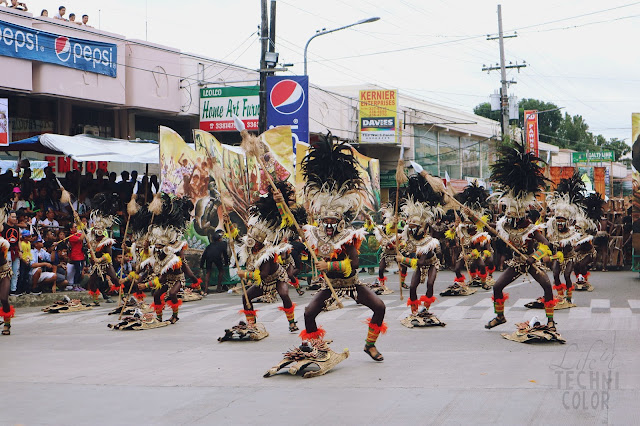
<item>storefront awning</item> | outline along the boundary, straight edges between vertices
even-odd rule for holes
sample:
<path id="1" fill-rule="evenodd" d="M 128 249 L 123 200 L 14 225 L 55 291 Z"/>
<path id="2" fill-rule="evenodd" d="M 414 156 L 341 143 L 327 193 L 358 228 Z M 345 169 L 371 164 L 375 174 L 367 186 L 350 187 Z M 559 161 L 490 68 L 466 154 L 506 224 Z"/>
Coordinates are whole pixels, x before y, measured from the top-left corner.
<path id="1" fill-rule="evenodd" d="M 108 138 L 102 138 L 86 135 L 67 136 L 54 134 L 44 134 L 34 137 L 9 143 L 9 146 L 1 147 L 1 151 L 29 151 L 60 154 L 66 155 L 79 162 L 94 161 L 108 161 L 126 163 L 159 164 L 159 146 L 157 142 L 144 140 L 136 141 Z"/>

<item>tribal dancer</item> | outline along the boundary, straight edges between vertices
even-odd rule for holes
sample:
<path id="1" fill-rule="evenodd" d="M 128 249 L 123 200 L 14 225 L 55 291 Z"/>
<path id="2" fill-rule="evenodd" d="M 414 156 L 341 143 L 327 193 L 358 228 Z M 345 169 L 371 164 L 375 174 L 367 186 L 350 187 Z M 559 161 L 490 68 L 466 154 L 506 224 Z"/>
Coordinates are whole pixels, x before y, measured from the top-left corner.
<path id="1" fill-rule="evenodd" d="M 288 293 L 289 274 L 282 264 L 282 258 L 290 253 L 292 246 L 287 243 L 282 242 L 285 229 L 288 224 L 284 210 L 279 204 L 283 203 L 285 199 L 279 191 L 274 195 L 270 189 L 267 195 L 261 196 L 250 210 L 251 215 L 248 222 L 248 232 L 242 239 L 243 243 L 239 250 L 239 263 L 245 265 L 244 269 L 237 272 L 239 276 L 254 283 L 246 292 L 246 298 L 243 294 L 243 312 L 249 326 L 255 326 L 257 310 L 253 308 L 252 300 L 263 295 L 274 297 L 278 293 L 284 305 L 280 308 L 285 314 L 289 324 L 289 331 L 294 332 L 298 330 L 294 312 L 296 306 L 291 300 Z M 290 189 L 286 191 L 287 201 L 291 199 Z"/>
<path id="2" fill-rule="evenodd" d="M 433 325 L 445 325 L 429 312 L 429 308 L 436 301 L 433 288 L 440 265 L 438 254 L 440 250 L 440 242 L 429 234 L 430 223 L 434 223 L 435 219 L 442 214 L 442 209 L 439 205 L 443 202 L 443 196 L 433 191 L 422 174 L 410 176 L 408 183 L 408 196 L 401 208 L 402 213 L 406 220 L 406 226 L 401 236 L 402 242 L 401 252 L 396 258 L 398 264 L 415 269 L 411 280 L 409 297 L 407 303 L 411 310 L 410 316 L 402 322 L 406 327 Z M 426 294 L 418 299 L 417 292 L 417 286 L 426 281 L 427 286 Z M 420 313 L 418 312 L 421 302 L 424 308 Z"/>
<path id="3" fill-rule="evenodd" d="M 380 245 L 381 251 L 379 267 L 379 275 L 377 281 L 377 285 L 372 286 L 377 295 L 380 288 L 381 293 L 390 293 L 393 292 L 386 287 L 387 278 L 384 274 L 387 268 L 392 262 L 396 264 L 396 257 L 397 251 L 396 247 L 397 243 L 400 239 L 401 228 L 404 228 L 404 220 L 399 220 L 397 231 L 396 229 L 394 205 L 390 203 L 382 207 L 383 219 L 383 226 L 378 226 L 374 225 L 374 234 L 377 240 Z M 409 288 L 405 283 L 407 272 L 407 266 L 398 263 L 399 268 L 400 284 L 403 288 Z"/>
<path id="4" fill-rule="evenodd" d="M 593 235 L 597 229 L 598 223 L 603 214 L 603 210 L 604 200 L 595 192 L 584 199 L 584 210 L 577 216 L 575 227 L 580 234 L 580 239 L 575 245 L 575 249 L 576 253 L 574 261 L 574 271 L 576 278 L 575 290 L 580 291 L 593 291 L 594 287 L 589 281 L 590 272 L 589 271 L 590 265 L 595 261 L 597 254 L 595 243 L 595 238 Z"/>
<path id="5" fill-rule="evenodd" d="M 362 204 L 364 184 L 359 174 L 349 145 L 343 143 L 332 145 L 331 135 L 312 145 L 302 164 L 302 172 L 306 180 L 305 194 L 310 203 L 310 213 L 321 221 L 319 226 L 306 225 L 304 229 L 308 241 L 318 258 L 317 269 L 328 277 L 338 296 L 347 296 L 352 298 L 359 304 L 365 305 L 373 311 L 373 315 L 368 324 L 368 333 L 365 342 L 364 350 L 374 361 L 383 361 L 383 357 L 376 347 L 378 336 L 386 331 L 386 325 L 383 321 L 385 313 L 385 303 L 365 285 L 361 284 L 358 277 L 358 249 L 366 235 L 366 229 L 355 230 L 349 225 L 356 215 Z M 325 282 L 323 287 L 314 297 L 305 310 L 305 329 L 300 334 L 301 339 L 315 342 L 322 341 L 326 331 L 316 325 L 316 318 L 326 304 L 332 297 L 332 293 Z"/>
<path id="6" fill-rule="evenodd" d="M 295 189 L 290 183 L 283 181 L 275 184 L 279 192 L 276 195 L 277 207 L 281 217 L 283 220 L 280 226 L 284 228 L 284 232 L 280 233 L 282 237 L 286 238 L 288 242 L 292 242 L 297 239 L 298 235 L 292 221 L 288 219 L 281 203 L 286 202 L 297 223 L 301 226 L 307 224 L 307 214 L 306 210 L 303 206 L 296 203 Z M 289 277 L 289 283 L 301 297 L 305 293 L 300 287 L 298 276 L 302 268 L 300 256 L 293 256 L 293 244 L 282 256 L 282 263 Z M 269 194 L 273 193 L 272 189 L 269 185 Z"/>
<path id="7" fill-rule="evenodd" d="M 178 294 L 185 284 L 185 275 L 198 284 L 202 281 L 193 274 L 187 263 L 179 256 L 186 243 L 183 239 L 183 233 L 190 219 L 190 213 L 193 208 L 191 201 L 185 198 L 173 198 L 164 193 L 161 198 L 162 205 L 160 213 L 153 215 L 148 236 L 152 255 L 141 263 L 139 281 L 147 281 L 147 284 L 138 284 L 136 293 L 140 295 L 145 288 L 153 288 L 154 303 L 150 306 L 155 310 L 157 321 L 162 322 L 165 303 L 172 309 L 172 316 L 169 321 L 173 325 L 179 320 L 178 313 L 183 300 L 178 300 Z M 150 206 L 151 211 L 155 209 Z"/>
<path id="8" fill-rule="evenodd" d="M 548 204 L 553 216 L 548 220 L 546 225 L 547 237 L 555 254 L 552 259 L 552 269 L 554 280 L 554 288 L 557 292 L 558 303 L 556 310 L 566 305 L 572 305 L 572 298 L 574 287 L 571 278 L 571 274 L 574 268 L 575 256 L 574 246 L 580 238 L 580 233 L 572 226 L 581 210 L 585 199 L 584 194 L 586 187 L 579 173 L 575 172 L 571 178 L 562 179 L 557 186 L 554 194 L 550 197 Z M 560 280 L 563 276 L 565 283 Z"/>
<path id="9" fill-rule="evenodd" d="M 87 243 L 89 247 L 91 266 L 89 272 L 89 295 L 92 297 L 94 306 L 99 306 L 100 285 L 106 282 L 108 276 L 113 284 L 120 282 L 113 267 L 112 258 L 112 246 L 117 242 L 108 236 L 108 232 L 114 224 L 118 200 L 110 193 L 106 192 L 96 194 L 91 203 L 93 209 L 90 218 L 90 224 L 91 228 L 87 234 Z M 105 296 L 105 300 L 109 299 Z"/>
<path id="10" fill-rule="evenodd" d="M 455 264 L 456 277 L 453 282 L 463 285 L 465 277 L 461 272 L 462 268 L 466 267 L 471 278 L 470 286 L 480 286 L 486 290 L 490 289 L 494 282 L 492 273 L 496 271 L 493 262 L 493 252 L 491 244 L 491 237 L 487 232 L 483 232 L 484 225 L 489 219 L 487 201 L 488 196 L 484 188 L 475 182 L 466 187 L 459 197 L 462 204 L 468 209 L 461 212 L 462 220 L 455 229 L 446 233 L 448 238 L 456 238 L 462 250 Z M 474 219 L 481 218 L 481 220 Z"/>
<path id="11" fill-rule="evenodd" d="M 493 290 L 493 299 L 496 316 L 484 327 L 490 329 L 506 322 L 504 306 L 509 294 L 503 293 L 503 289 L 521 275 L 528 273 L 539 283 L 544 292 L 544 303 L 548 329 L 555 331 L 555 324 L 553 319 L 554 307 L 558 301 L 553 297 L 553 289 L 541 261 L 551 254 L 547 240 L 541 232 L 543 225 L 534 225 L 527 217 L 528 210 L 537 204 L 535 196 L 544 186 L 546 180 L 543 175 L 543 169 L 538 164 L 541 160 L 526 150 L 524 145 L 517 144 L 513 146 L 504 146 L 500 148 L 497 161 L 491 166 L 492 172 L 491 180 L 499 183 L 502 187 L 498 202 L 506 207 L 505 216 L 498 220 L 496 228 L 499 235 L 508 241 L 525 256 L 521 257 L 514 253 L 514 257 L 507 262 L 508 267 L 496 281 Z"/>
<path id="12" fill-rule="evenodd" d="M 7 260 L 10 243 L 5 239 L 0 236 L 0 315 L 4 322 L 3 329 L 1 335 L 10 335 L 11 323 L 11 319 L 14 317 L 15 311 L 14 307 L 9 304 L 10 283 L 12 275 L 11 263 Z M 0 184 L 0 232 L 2 232 L 13 193 L 12 190 L 12 185 L 3 181 Z"/>

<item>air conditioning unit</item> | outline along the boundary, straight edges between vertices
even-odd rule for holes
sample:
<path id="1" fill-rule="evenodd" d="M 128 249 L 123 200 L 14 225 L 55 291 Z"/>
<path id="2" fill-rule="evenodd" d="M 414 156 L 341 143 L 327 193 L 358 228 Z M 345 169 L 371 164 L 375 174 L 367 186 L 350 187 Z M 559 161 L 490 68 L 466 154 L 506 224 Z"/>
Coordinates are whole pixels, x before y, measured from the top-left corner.
<path id="1" fill-rule="evenodd" d="M 100 136 L 100 134 L 99 127 L 97 126 L 85 125 L 83 129 L 83 134 L 91 135 L 96 136 Z"/>

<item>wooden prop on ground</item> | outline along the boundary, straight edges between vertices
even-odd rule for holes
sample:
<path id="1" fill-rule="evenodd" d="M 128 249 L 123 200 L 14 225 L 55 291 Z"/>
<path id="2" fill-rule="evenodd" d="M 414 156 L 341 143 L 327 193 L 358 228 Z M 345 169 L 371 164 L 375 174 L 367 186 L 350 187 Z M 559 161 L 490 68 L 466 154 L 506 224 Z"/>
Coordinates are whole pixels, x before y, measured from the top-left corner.
<path id="1" fill-rule="evenodd" d="M 274 192 L 279 192 L 269 172 L 262 159 L 262 150 L 261 143 L 258 138 L 250 134 L 245 128 L 243 123 L 238 117 L 234 115 L 234 119 L 236 127 L 240 132 L 242 136 L 241 146 L 245 151 L 247 155 L 254 156 L 263 170 Z M 297 222 L 286 201 L 282 205 L 284 206 L 285 212 L 292 220 L 298 234 L 307 244 L 313 263 L 316 264 L 317 260 L 317 256 L 308 241 L 304 233 Z M 322 276 L 327 284 L 339 308 L 343 308 L 343 305 L 338 296 L 326 273 L 322 271 Z"/>
<path id="2" fill-rule="evenodd" d="M 442 193 L 448 196 L 452 202 L 472 216 L 478 221 L 482 223 L 490 232 L 499 238 L 517 255 L 523 259 L 528 259 L 528 257 L 517 249 L 509 240 L 501 236 L 497 231 L 481 218 L 476 215 L 469 209 L 453 197 L 444 187 L 444 185 L 440 179 L 428 174 L 420 165 L 412 161 L 411 165 L 418 173 L 422 174 L 435 191 Z M 534 264 L 531 265 L 538 274 L 543 272 Z"/>
<path id="3" fill-rule="evenodd" d="M 235 249 L 234 238 L 231 232 L 230 222 L 228 219 L 227 213 L 229 208 L 225 196 L 221 195 L 220 199 L 224 214 L 224 228 L 229 240 L 229 243 L 236 267 L 239 269 L 238 257 Z M 223 174 L 222 165 L 218 163 L 217 158 L 212 156 L 213 164 L 213 176 L 218 188 L 222 188 L 220 181 L 223 179 Z M 251 306 L 248 296 L 246 288 L 245 278 L 240 278 L 243 295 L 247 306 Z M 208 286 L 209 282 L 204 284 Z"/>

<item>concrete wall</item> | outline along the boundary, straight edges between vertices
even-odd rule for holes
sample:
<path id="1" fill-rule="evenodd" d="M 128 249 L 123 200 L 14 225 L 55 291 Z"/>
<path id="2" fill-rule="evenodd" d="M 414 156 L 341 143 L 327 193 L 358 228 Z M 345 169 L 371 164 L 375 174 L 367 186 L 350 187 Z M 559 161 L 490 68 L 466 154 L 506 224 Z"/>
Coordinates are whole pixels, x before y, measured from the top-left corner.
<path id="1" fill-rule="evenodd" d="M 132 40 L 125 43 L 126 68 L 125 72 L 126 80 L 125 103 L 127 107 L 158 110 L 177 114 L 181 111 L 180 84 L 180 54 L 178 50 L 138 40 Z"/>

